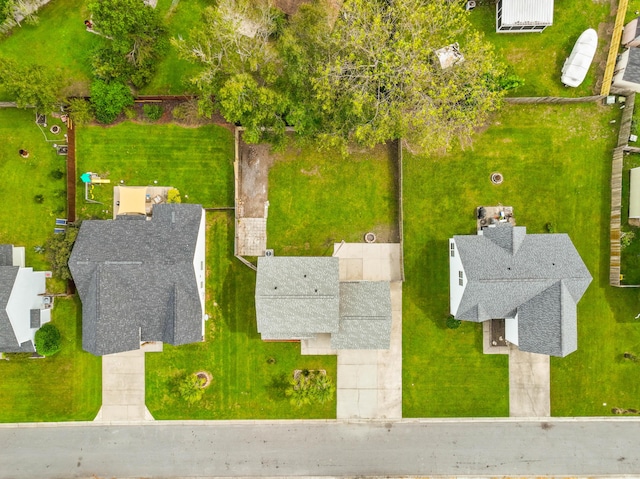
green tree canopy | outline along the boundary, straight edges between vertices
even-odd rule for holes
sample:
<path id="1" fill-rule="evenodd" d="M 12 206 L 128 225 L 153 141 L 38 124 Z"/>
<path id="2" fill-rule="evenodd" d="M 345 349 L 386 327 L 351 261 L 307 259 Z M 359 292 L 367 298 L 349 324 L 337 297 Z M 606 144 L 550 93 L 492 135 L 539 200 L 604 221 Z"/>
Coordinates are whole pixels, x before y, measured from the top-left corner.
<path id="1" fill-rule="evenodd" d="M 300 134 L 321 137 L 326 145 L 343 145 L 349 140 L 367 146 L 405 137 L 414 145 L 429 149 L 446 147 L 454 137 L 467 137 L 498 107 L 503 94 L 499 80 L 504 74 L 504 66 L 496 57 L 491 47 L 469 23 L 462 3 L 445 0 L 345 0 L 336 19 L 329 17 L 330 8 L 322 2 L 302 5 L 298 12 L 286 22 L 266 3 L 228 0 L 221 0 L 219 6 L 207 9 L 202 25 L 192 31 L 189 40 L 176 40 L 183 57 L 203 65 L 203 70 L 191 80 L 201 89 L 206 103 L 212 94 L 217 101 L 216 106 L 227 120 L 247 126 L 251 133 L 247 141 L 260 141 L 264 127 L 284 131 L 284 124 L 291 124 Z M 463 59 L 447 67 L 441 66 L 435 51 L 458 42 Z M 210 103 L 203 112 L 211 113 Z"/>
<path id="2" fill-rule="evenodd" d="M 51 67 L 0 57 L 0 85 L 16 102 L 19 108 L 34 107 L 46 113 L 60 104 L 63 96 L 62 91 L 65 85 L 62 75 Z"/>
<path id="3" fill-rule="evenodd" d="M 166 26 L 157 11 L 140 0 L 95 0 L 87 5 L 92 15 L 95 30 L 104 36 L 103 40 L 94 52 L 92 59 L 95 76 L 106 81 L 114 80 L 129 81 L 137 87 L 144 86 L 151 78 L 155 70 L 155 66 L 164 53 L 168 44 L 166 37 Z"/>
<path id="4" fill-rule="evenodd" d="M 34 341 L 35 339 L 35 346 L 37 353 L 43 356 L 50 356 L 57 353 L 61 348 L 61 335 L 58 329 L 52 323 L 46 323 L 41 328 L 36 331 Z"/>

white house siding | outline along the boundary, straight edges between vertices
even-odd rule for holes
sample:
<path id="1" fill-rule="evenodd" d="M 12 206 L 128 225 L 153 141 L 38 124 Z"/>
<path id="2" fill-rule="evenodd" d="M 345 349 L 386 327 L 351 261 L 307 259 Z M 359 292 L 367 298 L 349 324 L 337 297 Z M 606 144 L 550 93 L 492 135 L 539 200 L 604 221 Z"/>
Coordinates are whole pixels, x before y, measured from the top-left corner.
<path id="1" fill-rule="evenodd" d="M 517 346 L 518 344 L 518 319 L 516 314 L 516 318 L 509 318 L 505 319 L 505 339 L 511 343 Z"/>
<path id="2" fill-rule="evenodd" d="M 46 291 L 45 272 L 35 272 L 30 268 L 20 268 L 17 275 L 12 291 L 7 304 L 6 311 L 15 334 L 18 344 L 31 340 L 32 342 L 38 328 L 30 328 L 30 309 L 43 309 L 43 296 L 39 296 Z"/>
<path id="3" fill-rule="evenodd" d="M 206 228 L 205 219 L 205 213 L 202 209 L 202 214 L 195 251 L 193 264 L 199 291 L 200 303 L 201 301 L 203 319 L 202 324 L 202 331 L 203 337 L 205 326 L 204 322 L 205 314 L 205 297 L 206 285 L 205 281 L 206 273 L 206 251 L 205 244 L 206 240 L 205 235 Z"/>
<path id="4" fill-rule="evenodd" d="M 449 239 L 449 248 L 450 278 L 450 313 L 456 315 L 463 295 L 467 280 L 457 247 L 454 239 Z M 462 272 L 462 278 L 463 284 L 460 286 L 460 272 Z"/>
<path id="5" fill-rule="evenodd" d="M 17 247 L 13 246 L 12 251 L 12 256 L 13 266 L 25 267 L 26 262 L 25 261 L 25 248 L 23 247 Z"/>

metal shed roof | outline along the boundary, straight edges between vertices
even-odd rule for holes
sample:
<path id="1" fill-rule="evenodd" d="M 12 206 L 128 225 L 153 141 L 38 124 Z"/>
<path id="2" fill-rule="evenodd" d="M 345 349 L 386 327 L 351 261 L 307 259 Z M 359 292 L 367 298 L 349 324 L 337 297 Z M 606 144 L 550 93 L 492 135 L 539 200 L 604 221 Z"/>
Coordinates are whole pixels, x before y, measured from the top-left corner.
<path id="1" fill-rule="evenodd" d="M 553 21 L 554 0 L 502 0 L 502 24 L 507 26 L 512 25 L 552 25 Z"/>

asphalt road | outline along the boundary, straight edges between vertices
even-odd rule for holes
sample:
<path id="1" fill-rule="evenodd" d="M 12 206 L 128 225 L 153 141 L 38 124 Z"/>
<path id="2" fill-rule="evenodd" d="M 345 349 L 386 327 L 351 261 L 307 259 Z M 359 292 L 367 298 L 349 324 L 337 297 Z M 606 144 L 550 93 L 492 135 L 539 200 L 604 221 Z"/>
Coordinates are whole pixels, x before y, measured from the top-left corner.
<path id="1" fill-rule="evenodd" d="M 0 426 L 0 477 L 20 479 L 95 477 L 150 477 L 384 475 L 567 475 L 579 476 L 640 474 L 640 422 L 635 420 L 591 420 L 551 420 L 546 422 L 501 420 L 495 421 L 426 421 L 385 423 L 301 422 L 208 422 L 178 423 L 158 422 L 146 425 L 115 426 L 70 424 L 58 426 Z"/>

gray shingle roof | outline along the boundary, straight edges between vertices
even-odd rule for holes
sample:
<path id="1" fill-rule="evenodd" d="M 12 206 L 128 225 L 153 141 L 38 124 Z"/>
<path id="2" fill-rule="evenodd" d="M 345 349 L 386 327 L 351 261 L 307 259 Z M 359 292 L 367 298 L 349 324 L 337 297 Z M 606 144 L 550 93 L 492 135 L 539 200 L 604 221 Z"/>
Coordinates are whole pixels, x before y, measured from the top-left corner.
<path id="1" fill-rule="evenodd" d="M 392 320 L 391 309 L 390 282 L 361 281 L 359 282 L 340 282 L 340 323 L 339 332 L 331 334 L 331 345 L 333 349 L 386 349 L 390 347 L 391 324 Z"/>
<path id="2" fill-rule="evenodd" d="M 629 55 L 627 65 L 624 72 L 623 76 L 623 80 L 635 83 L 640 83 L 640 48 L 636 47 L 631 47 L 633 48 L 629 48 Z"/>
<path id="3" fill-rule="evenodd" d="M 0 352 L 22 352 L 23 350 L 17 339 L 6 310 L 7 304 L 13 288 L 19 269 L 17 266 L 0 266 Z"/>
<path id="4" fill-rule="evenodd" d="M 83 221 L 69 261 L 69 266 L 83 304 L 83 348 L 93 354 L 101 355 L 140 348 L 140 341 L 161 341 L 176 345 L 201 341 L 203 313 L 193 262 L 203 210 L 200 205 L 178 204 L 162 204 L 155 207 L 151 221 L 93 220 Z"/>
<path id="5" fill-rule="evenodd" d="M 0 247 L 0 266 L 13 266 L 13 245 L 9 244 L 2 244 Z"/>
<path id="6" fill-rule="evenodd" d="M 337 332 L 339 320 L 339 259 L 331 257 L 259 257 L 255 294 L 258 332 L 262 334 L 264 339 L 277 339 L 290 334 L 289 339 L 313 337 L 315 333 Z"/>
<path id="7" fill-rule="evenodd" d="M 517 311 L 518 319 L 519 348 L 524 351 L 561 356 L 565 356 L 577 348 L 577 304 L 591 282 L 592 278 L 567 234 L 548 234 L 526 235 L 526 228 L 502 224 L 494 228 L 485 228 L 482 235 L 454 237 L 466 275 L 466 284 L 455 318 L 478 322 L 496 318 L 514 317 Z"/>
<path id="8" fill-rule="evenodd" d="M 389 282 L 339 282 L 339 259 L 334 257 L 259 257 L 255 299 L 258 330 L 263 340 L 285 340 L 314 338 L 317 333 L 330 333 L 332 347 L 336 349 L 389 349 L 391 326 L 391 310 L 390 287 Z"/>

